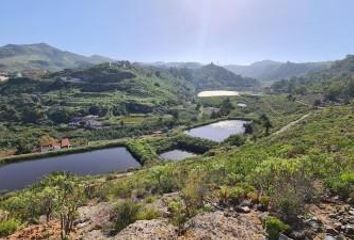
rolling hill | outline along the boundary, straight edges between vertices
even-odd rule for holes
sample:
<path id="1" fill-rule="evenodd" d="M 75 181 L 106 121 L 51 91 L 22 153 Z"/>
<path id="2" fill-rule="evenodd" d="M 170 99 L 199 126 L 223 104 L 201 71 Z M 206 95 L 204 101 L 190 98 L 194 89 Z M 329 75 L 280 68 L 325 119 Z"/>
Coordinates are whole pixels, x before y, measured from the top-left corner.
<path id="1" fill-rule="evenodd" d="M 44 43 L 39 43 L 37 44 L 32 44 L 20 45 L 10 44 L 0 47 L 0 71 L 14 72 L 28 70 L 36 70 L 59 71 L 68 68 L 74 68 L 85 67 L 113 60 L 108 58 L 96 55 L 88 57 L 61 50 Z"/>
<path id="2" fill-rule="evenodd" d="M 284 80 L 276 82 L 272 85 L 272 89 L 277 92 L 284 92 L 292 94 L 308 95 L 308 96 L 316 94 L 317 95 L 316 104 L 319 104 L 323 101 L 346 102 L 351 101 L 354 97 L 354 55 L 349 55 L 342 60 L 335 61 L 330 68 L 318 72 L 312 73 L 299 77 L 294 77 L 289 80 Z"/>
<path id="3" fill-rule="evenodd" d="M 323 70 L 327 69 L 331 64 L 331 62 L 323 62 L 303 63 L 299 63 L 287 62 L 285 63 L 268 60 L 257 62 L 250 65 L 229 65 L 225 66 L 225 68 L 237 74 L 248 77 L 255 78 L 261 81 L 266 82 L 273 82 L 278 80 L 287 79 L 296 76 L 302 76 L 306 74 Z"/>
<path id="4" fill-rule="evenodd" d="M 194 64 L 190 64 L 186 65 L 184 64 L 177 64 L 172 67 L 169 65 L 152 66 L 153 69 L 159 69 L 162 71 L 168 71 L 173 75 L 178 78 L 184 79 L 188 83 L 194 86 L 197 91 L 206 90 L 218 90 L 222 89 L 245 90 L 252 90 L 257 89 L 260 85 L 258 81 L 251 78 L 243 77 L 232 72 L 228 70 L 223 67 L 210 63 L 212 64 L 198 66 Z"/>

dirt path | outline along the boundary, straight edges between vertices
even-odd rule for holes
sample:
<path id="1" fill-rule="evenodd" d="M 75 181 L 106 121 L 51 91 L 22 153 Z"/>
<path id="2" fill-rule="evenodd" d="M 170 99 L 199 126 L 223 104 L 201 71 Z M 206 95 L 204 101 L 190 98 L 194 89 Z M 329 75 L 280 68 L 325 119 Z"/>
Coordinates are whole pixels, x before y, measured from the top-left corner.
<path id="1" fill-rule="evenodd" d="M 308 113 L 304 115 L 300 118 L 296 120 L 291 122 L 285 126 L 281 128 L 281 129 L 274 133 L 273 134 L 273 135 L 277 135 L 282 133 L 286 131 L 291 127 L 302 121 L 311 115 L 311 111 L 310 113 Z"/>

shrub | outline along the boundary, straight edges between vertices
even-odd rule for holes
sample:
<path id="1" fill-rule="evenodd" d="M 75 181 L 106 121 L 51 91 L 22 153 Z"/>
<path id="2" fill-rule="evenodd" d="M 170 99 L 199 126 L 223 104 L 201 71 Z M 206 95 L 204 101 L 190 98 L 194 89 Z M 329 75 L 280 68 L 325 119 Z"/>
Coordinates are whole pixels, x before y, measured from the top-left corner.
<path id="1" fill-rule="evenodd" d="M 149 175 L 150 180 L 148 184 L 151 186 L 147 186 L 151 189 L 152 192 L 159 193 L 167 193 L 175 191 L 179 189 L 179 184 L 174 173 L 174 169 L 170 166 L 156 166 L 150 170 Z"/>
<path id="2" fill-rule="evenodd" d="M 145 200 L 146 203 L 152 203 L 156 201 L 157 197 L 153 195 L 150 195 L 146 197 Z"/>
<path id="3" fill-rule="evenodd" d="M 237 204 L 243 199 L 246 197 L 246 192 L 243 188 L 236 186 L 231 189 L 230 196 L 230 201 L 235 204 Z"/>
<path id="4" fill-rule="evenodd" d="M 160 211 L 156 210 L 155 208 L 149 207 L 145 207 L 141 209 L 138 214 L 137 217 L 138 220 L 150 220 L 155 219 L 160 217 L 161 215 Z"/>
<path id="5" fill-rule="evenodd" d="M 15 219 L 7 219 L 9 220 L 4 220 L 0 221 L 0 237 L 4 237 L 9 235 L 15 232 L 18 228 L 21 222 Z"/>
<path id="6" fill-rule="evenodd" d="M 178 228 L 179 233 L 180 233 L 182 229 L 184 224 L 188 219 L 188 218 L 185 206 L 183 204 L 180 200 L 174 200 L 170 202 L 168 206 L 168 209 L 171 213 L 171 218 L 172 224 L 176 225 Z"/>
<path id="7" fill-rule="evenodd" d="M 307 171 L 303 164 L 306 158 L 303 159 L 295 159 L 291 161 L 280 159 L 269 159 L 261 163 L 260 166 L 255 169 L 252 176 L 252 180 L 261 192 L 265 192 L 270 198 L 270 202 L 273 210 L 275 210 L 279 216 L 287 222 L 295 222 L 298 215 L 303 213 L 305 204 L 314 199 L 315 191 L 313 183 L 315 178 L 310 174 Z"/>
<path id="8" fill-rule="evenodd" d="M 267 196 L 261 196 L 259 199 L 259 201 L 263 206 L 268 207 L 270 200 L 271 199 Z"/>
<path id="9" fill-rule="evenodd" d="M 282 222 L 282 221 L 275 217 L 274 217 L 271 216 L 266 218 L 264 223 L 266 231 L 270 240 L 276 240 L 279 238 L 279 234 L 289 230 L 290 227 L 286 224 Z"/>
<path id="10" fill-rule="evenodd" d="M 135 222 L 138 218 L 138 214 L 141 207 L 138 203 L 136 203 L 131 200 L 125 200 L 123 201 L 118 203 L 116 207 L 115 208 L 113 215 L 114 225 L 114 232 L 117 233 L 122 230 L 127 226 L 130 224 Z"/>
<path id="11" fill-rule="evenodd" d="M 331 188 L 334 192 L 338 194 L 344 198 L 354 197 L 354 173 L 348 172 L 344 173 L 342 173 L 338 178 L 332 179 L 330 180 L 329 184 Z"/>
<path id="12" fill-rule="evenodd" d="M 131 197 L 131 195 L 133 187 L 130 183 L 129 181 L 119 181 L 119 183 L 114 183 L 106 184 L 104 188 L 109 189 L 104 191 L 106 191 L 111 192 L 113 196 L 116 196 L 122 198 L 126 198 Z"/>
<path id="13" fill-rule="evenodd" d="M 188 217 L 194 216 L 197 213 L 198 209 L 202 208 L 203 207 L 203 203 L 207 195 L 208 191 L 207 187 L 205 183 L 205 175 L 198 172 L 192 172 L 189 176 L 185 184 L 185 186 L 182 190 L 182 198 L 185 204 Z"/>
<path id="14" fill-rule="evenodd" d="M 230 187 L 226 186 L 221 186 L 219 190 L 218 190 L 216 194 L 218 199 L 221 204 L 226 205 L 228 202 L 230 197 L 231 191 Z"/>
<path id="15" fill-rule="evenodd" d="M 258 195 L 255 191 L 253 187 L 245 184 L 241 185 L 232 187 L 228 186 L 223 186 L 218 190 L 217 195 L 217 196 L 219 200 L 222 204 L 238 204 L 244 199 L 248 198 L 255 202 L 259 201 L 258 200 Z"/>
<path id="16" fill-rule="evenodd" d="M 304 202 L 302 198 L 297 195 L 294 191 L 289 189 L 287 192 L 282 192 L 283 195 L 279 195 L 274 198 L 273 199 L 272 204 L 273 210 L 274 210 L 278 213 L 281 218 L 288 222 L 296 222 L 297 220 L 297 216 L 303 213 L 305 209 L 304 208 Z"/>
<path id="17" fill-rule="evenodd" d="M 243 136 L 237 135 L 233 135 L 231 136 L 225 141 L 231 145 L 236 146 L 240 146 L 244 144 L 245 142 L 245 138 Z"/>

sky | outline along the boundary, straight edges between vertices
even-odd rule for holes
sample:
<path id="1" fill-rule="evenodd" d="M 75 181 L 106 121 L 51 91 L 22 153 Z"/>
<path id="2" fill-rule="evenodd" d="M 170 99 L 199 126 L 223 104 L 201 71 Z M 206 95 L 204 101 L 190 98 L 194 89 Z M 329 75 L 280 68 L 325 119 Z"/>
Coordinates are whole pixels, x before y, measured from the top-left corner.
<path id="1" fill-rule="evenodd" d="M 196 61 L 205 63 L 212 62 L 222 64 L 246 64 L 265 59 L 300 62 L 342 59 L 345 55 L 354 53 L 354 0 L 348 0 L 2 0 L 0 10 L 0 45 L 11 44 L 25 44 L 43 42 L 62 49 L 85 55 L 97 54 L 123 60 L 147 62 L 164 61 Z"/>

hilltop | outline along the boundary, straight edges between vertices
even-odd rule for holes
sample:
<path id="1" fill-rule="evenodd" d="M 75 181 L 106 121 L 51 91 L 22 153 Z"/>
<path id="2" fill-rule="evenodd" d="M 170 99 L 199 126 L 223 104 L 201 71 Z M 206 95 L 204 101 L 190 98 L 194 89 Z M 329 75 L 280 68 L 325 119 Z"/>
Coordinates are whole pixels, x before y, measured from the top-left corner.
<path id="1" fill-rule="evenodd" d="M 308 100 L 310 104 L 318 105 L 322 105 L 326 102 L 338 103 L 349 102 L 354 98 L 354 56 L 349 54 L 346 58 L 336 61 L 327 69 L 299 77 L 294 77 L 288 80 L 284 80 L 276 82 L 272 85 L 272 89 L 276 92 L 280 92 L 292 94 Z"/>
<path id="2" fill-rule="evenodd" d="M 257 79 L 263 82 L 273 82 L 278 80 L 287 79 L 296 76 L 301 76 L 305 75 L 309 73 L 320 71 L 328 68 L 332 62 L 295 63 L 291 62 L 280 62 L 269 60 L 263 60 L 265 61 L 256 62 L 252 64 L 248 65 L 229 65 L 223 66 L 227 69 L 237 74 Z"/>
<path id="3" fill-rule="evenodd" d="M 210 63 L 211 64 L 197 66 L 193 65 L 193 67 L 184 65 L 176 65 L 173 67 L 168 67 L 165 65 L 161 65 L 158 69 L 163 69 L 168 71 L 176 77 L 182 78 L 186 81 L 194 86 L 196 90 L 200 91 L 203 90 L 216 90 L 221 89 L 244 90 L 252 90 L 259 89 L 260 85 L 256 79 L 244 77 L 236 74 L 228 70 L 221 66 Z"/>
<path id="4" fill-rule="evenodd" d="M 88 57 L 73 53 L 68 51 L 64 51 L 44 43 L 39 43 L 35 44 L 26 44 L 22 45 L 10 44 L 0 47 L 0 71 L 15 72 L 29 70 L 36 70 L 59 71 L 68 68 L 72 68 L 85 67 L 109 61 L 113 61 L 109 58 L 96 55 Z"/>

